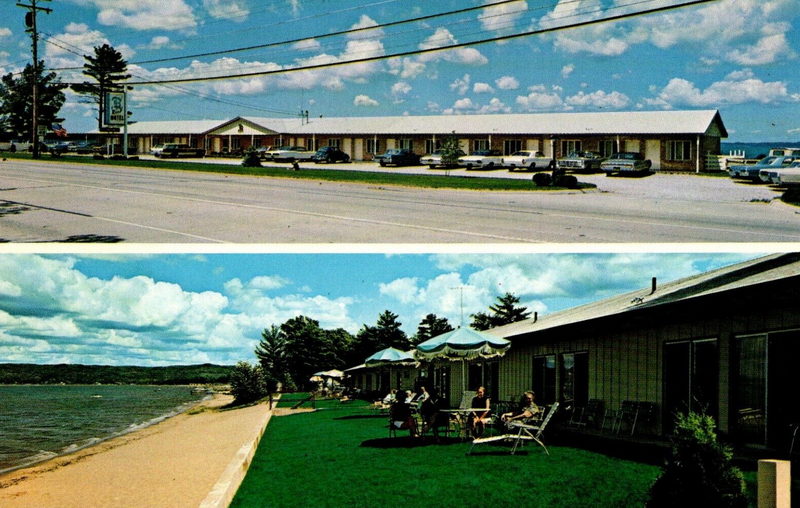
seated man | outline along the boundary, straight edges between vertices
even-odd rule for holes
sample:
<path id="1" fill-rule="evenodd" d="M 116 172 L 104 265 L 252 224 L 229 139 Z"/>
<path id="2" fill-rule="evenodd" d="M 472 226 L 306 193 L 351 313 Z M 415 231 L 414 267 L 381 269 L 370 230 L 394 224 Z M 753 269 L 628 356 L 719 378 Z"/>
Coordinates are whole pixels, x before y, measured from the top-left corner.
<path id="1" fill-rule="evenodd" d="M 408 429 L 411 437 L 418 437 L 417 426 L 416 420 L 413 415 L 410 407 L 406 400 L 406 392 L 398 389 L 395 400 L 391 405 L 390 410 L 390 425 L 397 429 Z"/>
<path id="2" fill-rule="evenodd" d="M 526 391 L 521 398 L 518 411 L 514 412 L 504 413 L 501 417 L 502 421 L 507 422 L 517 420 L 527 421 L 535 417 L 541 413 L 541 409 L 535 403 L 535 394 L 531 391 Z"/>
<path id="3" fill-rule="evenodd" d="M 489 421 L 490 407 L 490 400 L 486 395 L 485 387 L 481 386 L 477 389 L 475 397 L 473 397 L 470 408 L 477 409 L 481 409 L 481 411 L 473 411 L 470 416 L 470 426 L 475 437 L 479 437 L 483 434 L 486 425 Z"/>

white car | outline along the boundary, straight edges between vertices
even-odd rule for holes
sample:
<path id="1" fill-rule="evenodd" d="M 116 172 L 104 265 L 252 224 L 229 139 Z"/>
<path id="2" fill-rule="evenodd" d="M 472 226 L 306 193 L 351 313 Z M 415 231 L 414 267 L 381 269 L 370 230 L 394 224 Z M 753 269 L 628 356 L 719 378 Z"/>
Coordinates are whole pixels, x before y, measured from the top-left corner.
<path id="1" fill-rule="evenodd" d="M 155 156 L 156 157 L 160 157 L 162 153 L 164 146 L 163 144 L 159 144 L 161 145 L 156 145 L 152 147 L 150 151 L 151 155 Z"/>
<path id="2" fill-rule="evenodd" d="M 442 164 L 441 157 L 441 150 L 437 150 L 429 154 L 427 154 L 420 158 L 420 164 L 429 166 L 430 170 L 440 166 L 445 167 L 449 167 Z M 456 154 L 456 158 L 461 157 L 467 155 L 462 150 L 458 150 Z M 456 167 L 457 165 L 451 166 Z"/>
<path id="3" fill-rule="evenodd" d="M 542 152 L 538 151 L 523 150 L 515 152 L 508 156 L 503 157 L 502 161 L 502 165 L 509 168 L 510 171 L 527 169 L 531 170 L 540 169 L 552 169 L 553 161 L 552 157 L 546 157 Z"/>
<path id="4" fill-rule="evenodd" d="M 475 169 L 493 169 L 502 167 L 503 161 L 502 155 L 499 150 L 480 150 L 472 153 L 472 154 L 461 157 L 459 157 L 458 162 L 459 166 L 464 167 L 468 170 Z"/>
<path id="5" fill-rule="evenodd" d="M 775 175 L 771 177 L 771 183 L 781 186 L 795 186 L 800 185 L 800 160 L 796 160 L 791 165 L 786 168 L 774 171 Z M 759 176 L 761 176 L 760 172 Z"/>
<path id="6" fill-rule="evenodd" d="M 289 162 L 300 161 L 309 161 L 316 153 L 316 151 L 307 150 L 304 146 L 284 146 L 265 153 L 265 158 L 274 161 L 285 161 Z"/>

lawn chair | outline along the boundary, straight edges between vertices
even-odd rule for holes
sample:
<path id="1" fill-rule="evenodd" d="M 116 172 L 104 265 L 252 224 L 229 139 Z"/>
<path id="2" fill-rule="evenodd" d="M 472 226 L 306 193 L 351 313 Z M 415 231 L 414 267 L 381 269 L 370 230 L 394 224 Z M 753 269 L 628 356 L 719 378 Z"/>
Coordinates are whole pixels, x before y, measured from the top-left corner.
<path id="1" fill-rule="evenodd" d="M 540 424 L 533 424 L 528 422 L 518 421 L 512 421 L 508 423 L 509 432 L 503 435 L 474 439 L 471 447 L 467 454 L 471 454 L 474 447 L 476 445 L 505 440 L 512 441 L 513 443 L 510 453 L 513 455 L 517 451 L 518 447 L 522 445 L 523 441 L 530 440 L 534 441 L 540 445 L 549 456 L 549 452 L 542 440 L 542 436 L 546 427 L 559 407 L 559 403 L 555 402 Z"/>

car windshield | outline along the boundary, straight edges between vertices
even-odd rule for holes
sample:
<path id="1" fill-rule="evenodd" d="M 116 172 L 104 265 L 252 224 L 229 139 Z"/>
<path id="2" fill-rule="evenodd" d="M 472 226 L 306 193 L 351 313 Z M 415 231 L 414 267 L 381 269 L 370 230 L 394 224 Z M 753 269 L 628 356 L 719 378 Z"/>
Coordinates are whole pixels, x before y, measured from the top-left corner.
<path id="1" fill-rule="evenodd" d="M 478 150 L 480 151 L 476 151 L 472 152 L 472 155 L 479 155 L 483 156 L 486 155 L 490 155 L 490 151 L 488 150 Z"/>
<path id="2" fill-rule="evenodd" d="M 769 156 L 762 159 L 757 163 L 760 165 L 769 165 L 777 159 L 777 157 L 773 156 Z"/>
<path id="3" fill-rule="evenodd" d="M 632 152 L 622 152 L 624 153 L 619 153 L 615 154 L 612 158 L 616 159 L 635 160 L 640 158 L 640 154 Z"/>
<path id="4" fill-rule="evenodd" d="M 402 150 L 392 149 L 391 150 L 387 150 L 386 154 L 388 155 L 392 155 L 401 154 L 402 152 Z"/>
<path id="5" fill-rule="evenodd" d="M 526 157 L 531 155 L 533 153 L 529 151 L 517 151 L 512 154 L 512 156 L 521 156 Z"/>

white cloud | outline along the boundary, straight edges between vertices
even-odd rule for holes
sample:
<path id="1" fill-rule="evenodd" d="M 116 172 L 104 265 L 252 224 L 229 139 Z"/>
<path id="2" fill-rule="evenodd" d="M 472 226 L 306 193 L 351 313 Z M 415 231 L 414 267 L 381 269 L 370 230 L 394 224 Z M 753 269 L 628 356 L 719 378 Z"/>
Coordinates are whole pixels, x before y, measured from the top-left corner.
<path id="1" fill-rule="evenodd" d="M 203 0 L 203 5 L 212 17 L 220 19 L 226 19 L 237 22 L 242 22 L 246 20 L 250 12 L 245 2 L 238 0 Z"/>
<path id="2" fill-rule="evenodd" d="M 475 66 L 487 64 L 489 60 L 477 50 L 473 48 L 456 48 L 452 49 L 423 54 L 418 56 L 418 60 L 422 62 L 431 62 L 441 60 L 456 63 Z M 419 49 L 429 49 L 442 47 L 457 44 L 458 41 L 447 28 L 440 27 L 429 37 L 419 44 Z"/>
<path id="3" fill-rule="evenodd" d="M 511 108 L 505 104 L 498 98 L 491 98 L 488 104 L 482 106 L 478 108 L 478 113 L 483 114 L 511 113 Z"/>
<path id="4" fill-rule="evenodd" d="M 180 46 L 177 44 L 172 43 L 170 37 L 166 36 L 154 36 L 148 44 L 141 46 L 137 46 L 144 49 L 153 50 L 165 48 L 178 49 Z"/>
<path id="5" fill-rule="evenodd" d="M 790 102 L 796 102 L 800 100 L 800 94 L 790 92 L 786 83 L 780 81 L 772 82 L 765 82 L 757 78 L 750 69 L 729 74 L 725 79 L 711 84 L 706 88 L 702 90 L 693 83 L 683 78 L 673 78 L 660 91 L 656 90 L 656 97 L 644 100 L 646 104 L 665 108 L 679 106 L 689 106 L 702 107 L 749 103 L 772 104 Z"/>
<path id="6" fill-rule="evenodd" d="M 494 89 L 487 83 L 483 83 L 479 82 L 480 83 L 475 83 L 473 86 L 473 92 L 476 93 L 493 93 Z"/>
<path id="7" fill-rule="evenodd" d="M 183 0 L 173 0 L 166 2 L 162 0 L 85 0 L 98 8 L 97 21 L 101 24 L 109 26 L 119 26 L 139 30 L 193 30 L 197 25 L 197 20 L 191 7 Z"/>
<path id="8" fill-rule="evenodd" d="M 524 0 L 484 8 L 478 18 L 484 30 L 497 32 L 501 34 L 508 33 L 514 29 L 515 22 L 526 12 L 529 4 Z M 484 4 L 490 4 L 495 0 L 484 0 Z"/>
<path id="9" fill-rule="evenodd" d="M 556 88 L 547 89 L 544 85 L 537 85 L 529 87 L 529 94 L 525 96 L 517 96 L 516 103 L 525 111 L 540 111 L 549 110 L 568 109 L 560 95 L 560 90 Z"/>
<path id="10" fill-rule="evenodd" d="M 316 51 L 320 49 L 321 45 L 317 39 L 311 38 L 292 44 L 292 48 L 298 51 Z"/>
<path id="11" fill-rule="evenodd" d="M 571 75 L 575 68 L 573 64 L 569 64 L 564 66 L 563 66 L 561 70 L 561 74 L 562 78 L 567 78 Z"/>
<path id="12" fill-rule="evenodd" d="M 375 107 L 379 105 L 378 101 L 375 100 L 366 95 L 361 94 L 356 96 L 353 101 L 353 105 L 361 107 Z"/>
<path id="13" fill-rule="evenodd" d="M 765 36 L 753 45 L 745 47 L 741 49 L 734 49 L 728 55 L 729 60 L 738 64 L 745 65 L 760 65 L 772 63 L 778 60 L 781 55 L 792 55 L 785 33 L 778 33 Z"/>
<path id="14" fill-rule="evenodd" d="M 460 95 L 466 94 L 469 90 L 471 82 L 471 78 L 469 74 L 465 74 L 462 78 L 458 78 L 453 81 L 449 86 L 450 90 L 456 91 Z"/>
<path id="15" fill-rule="evenodd" d="M 511 76 L 503 76 L 495 80 L 495 85 L 502 90 L 515 90 L 519 88 L 519 81 L 515 78 Z"/>
<path id="16" fill-rule="evenodd" d="M 401 81 L 394 84 L 391 88 L 391 93 L 394 95 L 405 95 L 409 93 L 412 89 L 411 85 L 406 82 Z"/>
<path id="17" fill-rule="evenodd" d="M 631 101 L 626 95 L 616 91 L 609 93 L 599 90 L 592 93 L 587 94 L 581 91 L 577 94 L 566 98 L 565 103 L 571 106 L 609 109 L 622 109 L 628 107 Z"/>
<path id="18" fill-rule="evenodd" d="M 9 28 L 5 27 L 0 27 L 0 39 L 8 37 L 12 36 L 12 32 Z"/>

